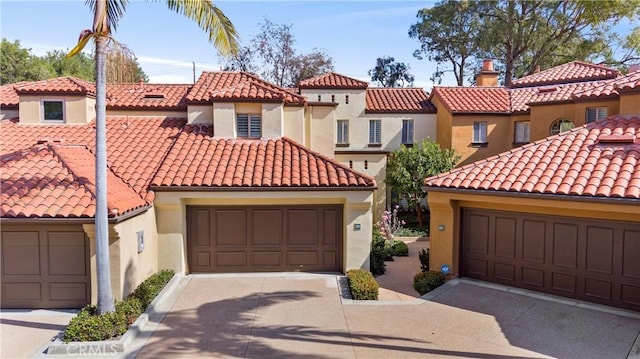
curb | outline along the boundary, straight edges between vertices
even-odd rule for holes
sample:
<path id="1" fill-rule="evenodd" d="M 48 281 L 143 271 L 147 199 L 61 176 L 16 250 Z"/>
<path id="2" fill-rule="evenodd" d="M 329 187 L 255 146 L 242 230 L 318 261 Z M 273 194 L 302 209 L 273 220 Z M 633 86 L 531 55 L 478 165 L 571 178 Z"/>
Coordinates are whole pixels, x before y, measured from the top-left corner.
<path id="1" fill-rule="evenodd" d="M 118 340 L 112 340 L 88 342 L 76 342 L 64 343 L 61 339 L 62 332 L 53 342 L 47 344 L 35 355 L 31 358 L 41 358 L 53 356 L 58 357 L 63 357 L 67 356 L 77 358 L 78 356 L 87 355 L 98 357 L 102 355 L 112 357 L 123 354 L 127 351 L 132 343 L 146 336 L 145 341 L 152 331 L 144 330 L 147 325 L 157 324 L 162 320 L 177 298 L 188 281 L 184 276 L 180 274 L 176 274 L 167 284 L 150 304 L 147 308 L 129 328 L 125 334 Z"/>

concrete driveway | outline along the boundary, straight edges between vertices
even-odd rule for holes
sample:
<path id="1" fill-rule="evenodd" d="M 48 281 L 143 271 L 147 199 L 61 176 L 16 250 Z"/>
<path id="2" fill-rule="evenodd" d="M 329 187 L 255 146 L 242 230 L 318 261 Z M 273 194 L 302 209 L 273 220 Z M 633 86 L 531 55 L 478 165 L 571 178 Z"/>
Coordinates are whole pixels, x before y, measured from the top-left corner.
<path id="1" fill-rule="evenodd" d="M 184 278 L 187 283 L 171 309 L 138 353 L 137 358 L 178 357 L 188 358 L 201 357 L 273 358 L 301 357 L 310 358 L 451 358 L 455 357 L 478 358 L 626 358 L 640 330 L 640 319 L 637 313 L 612 313 L 547 300 L 542 296 L 529 296 L 477 285 L 471 282 L 457 281 L 433 291 L 429 300 L 401 301 L 382 303 L 354 303 L 341 300 L 336 278 L 332 275 L 275 274 L 271 275 L 197 275 Z"/>

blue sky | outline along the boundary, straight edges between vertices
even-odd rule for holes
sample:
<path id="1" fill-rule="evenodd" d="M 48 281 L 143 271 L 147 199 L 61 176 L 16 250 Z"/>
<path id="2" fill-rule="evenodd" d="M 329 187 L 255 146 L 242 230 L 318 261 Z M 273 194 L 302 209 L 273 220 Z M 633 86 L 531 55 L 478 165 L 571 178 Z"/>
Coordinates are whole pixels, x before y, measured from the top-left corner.
<path id="1" fill-rule="evenodd" d="M 419 44 L 407 35 L 410 25 L 415 23 L 418 10 L 434 3 L 428 1 L 216 1 L 216 5 L 223 10 L 237 28 L 243 41 L 248 43 L 258 31 L 258 25 L 266 17 L 277 24 L 290 23 L 296 40 L 296 48 L 301 52 L 308 52 L 315 48 L 324 49 L 333 59 L 336 72 L 369 81 L 367 71 L 375 66 L 375 58 L 387 55 L 409 64 L 416 80 L 414 85 L 429 89 L 433 85 L 428 79 L 433 71 L 434 65 L 424 60 L 416 60 L 412 54 Z M 192 61 L 196 62 L 197 76 L 203 70 L 217 70 L 220 66 L 219 59 L 212 45 L 208 43 L 206 34 L 191 21 L 167 9 L 164 3 L 133 1 L 128 5 L 127 12 L 118 25 L 116 36 L 117 40 L 129 46 L 134 52 L 151 82 L 192 83 Z M 0 0 L 0 35 L 11 41 L 20 39 L 22 47 L 31 48 L 33 53 L 41 55 L 52 49 L 65 49 L 73 47 L 81 30 L 90 27 L 92 16 L 84 1 L 14 1 Z M 444 84 L 454 84 L 453 79 L 445 80 Z"/>

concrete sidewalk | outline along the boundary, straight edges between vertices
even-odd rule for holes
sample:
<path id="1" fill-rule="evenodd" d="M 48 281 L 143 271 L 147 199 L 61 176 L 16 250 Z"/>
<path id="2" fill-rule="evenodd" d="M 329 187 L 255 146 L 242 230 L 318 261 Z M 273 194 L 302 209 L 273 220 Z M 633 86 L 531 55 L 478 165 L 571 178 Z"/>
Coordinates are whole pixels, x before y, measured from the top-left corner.
<path id="1" fill-rule="evenodd" d="M 396 239 L 403 241 L 408 244 L 409 250 L 408 256 L 404 257 L 394 257 L 394 261 L 386 261 L 386 273 L 376 276 L 376 280 L 380 286 L 379 295 L 379 300 L 384 301 L 412 301 L 418 298 L 419 294 L 413 287 L 413 276 L 420 271 L 420 263 L 418 255 L 420 250 L 429 248 L 429 241 L 427 237 L 397 237 Z"/>

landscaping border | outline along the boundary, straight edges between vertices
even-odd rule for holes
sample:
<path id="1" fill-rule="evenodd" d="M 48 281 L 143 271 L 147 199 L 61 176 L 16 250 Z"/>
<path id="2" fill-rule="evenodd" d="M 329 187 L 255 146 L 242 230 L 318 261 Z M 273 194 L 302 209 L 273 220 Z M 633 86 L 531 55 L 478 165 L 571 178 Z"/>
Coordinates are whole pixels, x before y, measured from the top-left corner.
<path id="1" fill-rule="evenodd" d="M 181 274 L 175 274 L 154 299 L 147 308 L 128 329 L 126 333 L 118 340 L 93 341 L 89 342 L 74 342 L 64 343 L 61 339 L 62 333 L 53 341 L 49 344 L 46 350 L 46 355 L 67 355 L 76 356 L 86 354 L 95 356 L 102 355 L 111 355 L 123 353 L 131 343 L 143 333 L 143 328 L 152 320 L 159 323 L 164 318 L 166 311 L 157 310 L 160 304 L 164 304 L 165 300 L 172 300 L 171 306 L 178 296 L 171 296 L 180 285 L 185 276 Z"/>

